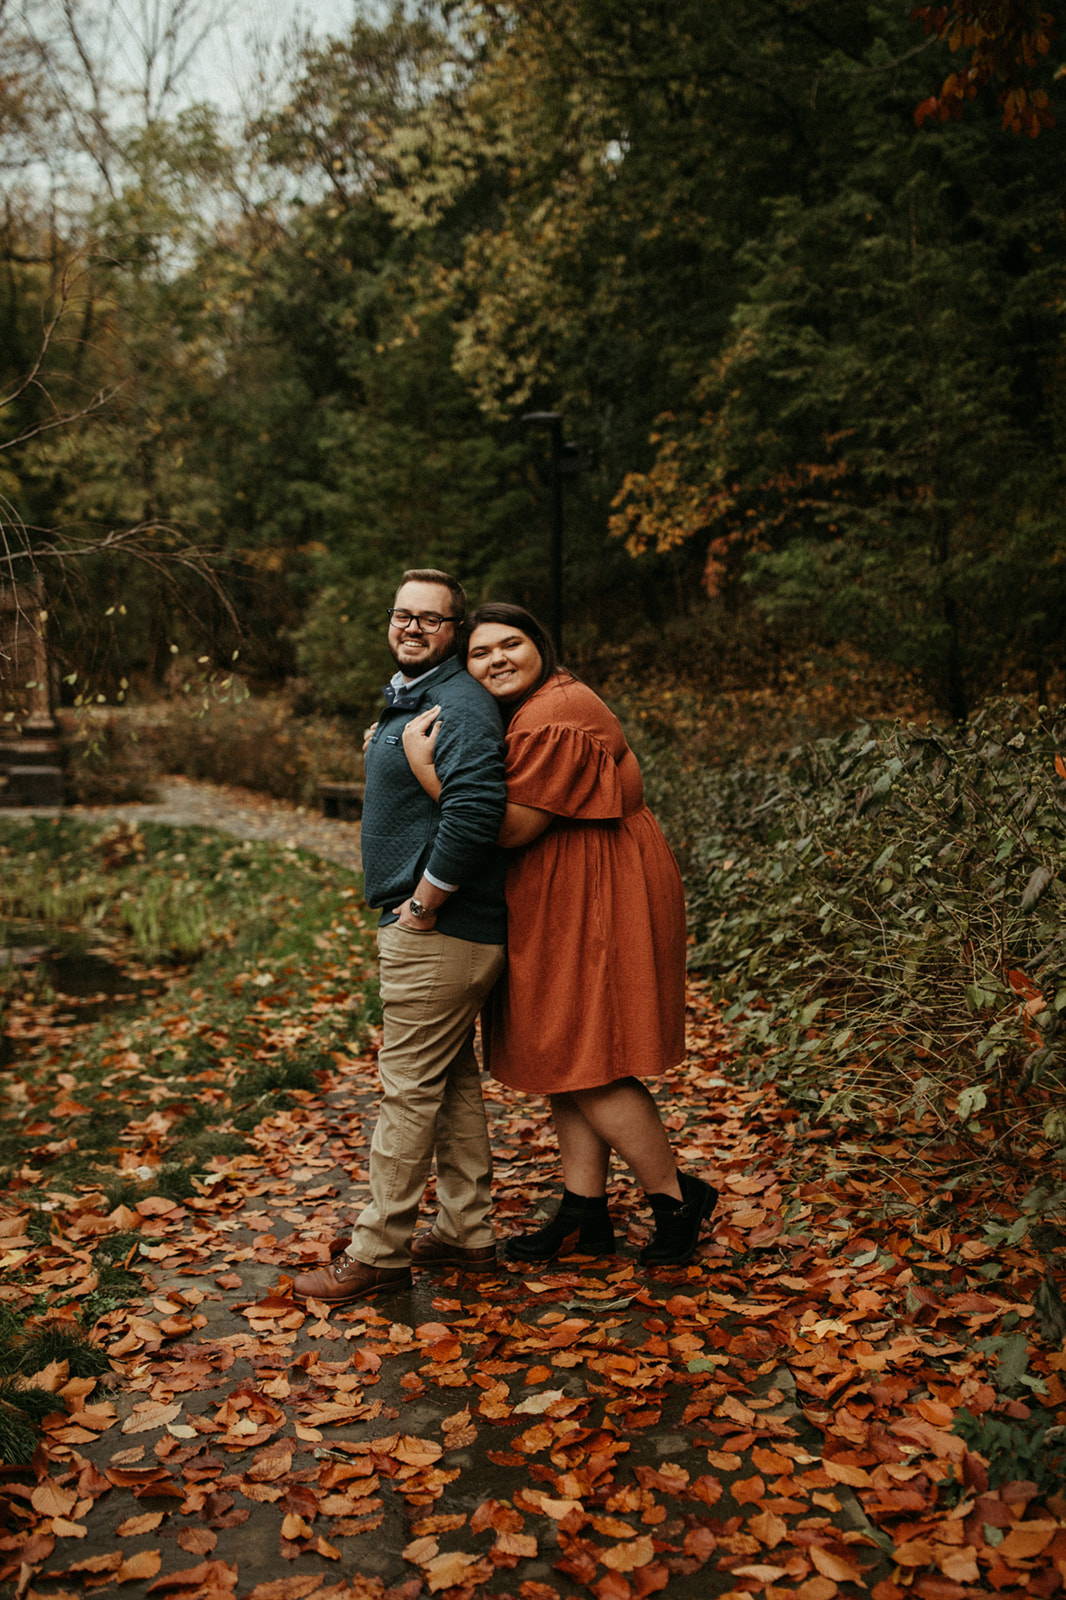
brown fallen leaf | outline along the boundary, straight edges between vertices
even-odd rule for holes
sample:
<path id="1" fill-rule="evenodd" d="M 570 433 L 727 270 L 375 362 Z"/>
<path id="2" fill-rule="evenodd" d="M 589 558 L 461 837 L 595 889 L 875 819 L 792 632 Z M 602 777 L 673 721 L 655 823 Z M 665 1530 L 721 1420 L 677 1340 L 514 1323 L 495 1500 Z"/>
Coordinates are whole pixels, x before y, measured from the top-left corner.
<path id="1" fill-rule="evenodd" d="M 120 1584 L 128 1582 L 141 1581 L 155 1577 L 160 1570 L 162 1562 L 160 1549 L 136 1552 L 124 1560 L 115 1574 L 115 1583 Z"/>
<path id="2" fill-rule="evenodd" d="M 154 1511 L 129 1517 L 119 1524 L 116 1530 L 117 1535 L 121 1537 L 135 1537 L 152 1532 L 162 1523 L 165 1513 L 161 1511 Z"/>
<path id="3" fill-rule="evenodd" d="M 423 1567 L 430 1591 L 435 1593 L 443 1589 L 455 1587 L 469 1580 L 480 1564 L 477 1557 L 459 1552 L 451 1552 L 436 1556 Z"/>
<path id="4" fill-rule="evenodd" d="M 809 1548 L 809 1553 L 812 1563 L 822 1575 L 838 1583 L 849 1582 L 861 1584 L 863 1580 L 861 1571 L 844 1557 L 817 1544 L 812 1544 Z"/>
<path id="5" fill-rule="evenodd" d="M 177 1536 L 177 1543 L 190 1554 L 199 1555 L 209 1555 L 217 1545 L 217 1535 L 209 1529 L 200 1525 L 180 1530 Z"/>
<path id="6" fill-rule="evenodd" d="M 165 1404 L 150 1400 L 137 1403 L 132 1409 L 130 1414 L 121 1425 L 121 1433 L 126 1434 L 134 1434 L 153 1430 L 164 1426 L 180 1415 L 182 1408 L 181 1403 Z"/>

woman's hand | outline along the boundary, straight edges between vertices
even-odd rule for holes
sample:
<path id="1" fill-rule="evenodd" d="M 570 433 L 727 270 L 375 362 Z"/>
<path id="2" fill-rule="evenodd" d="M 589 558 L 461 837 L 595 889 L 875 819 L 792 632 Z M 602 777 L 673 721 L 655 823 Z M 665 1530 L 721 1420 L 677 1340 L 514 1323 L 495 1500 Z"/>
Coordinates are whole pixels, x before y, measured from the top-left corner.
<path id="1" fill-rule="evenodd" d="M 406 724 L 402 737 L 403 747 L 413 774 L 431 799 L 438 800 L 441 790 L 441 784 L 436 772 L 434 761 L 435 750 L 441 726 L 440 706 L 436 705 L 416 715 Z"/>
<path id="2" fill-rule="evenodd" d="M 364 755 L 378 727 L 378 721 L 376 719 L 369 727 L 364 730 L 362 750 Z"/>

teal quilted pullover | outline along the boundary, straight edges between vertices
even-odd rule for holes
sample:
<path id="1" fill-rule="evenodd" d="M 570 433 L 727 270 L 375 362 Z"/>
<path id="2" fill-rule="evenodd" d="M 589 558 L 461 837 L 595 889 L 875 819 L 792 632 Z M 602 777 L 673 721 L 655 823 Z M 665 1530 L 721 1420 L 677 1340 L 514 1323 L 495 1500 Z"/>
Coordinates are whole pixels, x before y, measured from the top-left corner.
<path id="1" fill-rule="evenodd" d="M 491 696 L 468 674 L 456 658 L 450 658 L 415 687 L 416 704 L 401 710 L 385 707 L 366 755 L 366 779 L 361 835 L 367 901 L 382 912 L 382 924 L 394 921 L 393 909 L 411 894 L 425 869 L 438 881 L 460 885 L 438 914 L 435 926 L 440 933 L 480 943 L 505 942 L 504 854 L 495 844 L 505 806 L 503 737 L 499 712 Z M 401 743 L 403 728 L 413 715 L 438 703 L 442 709 L 441 729 L 434 758 L 443 788 L 438 802 L 431 801 L 412 774 Z"/>

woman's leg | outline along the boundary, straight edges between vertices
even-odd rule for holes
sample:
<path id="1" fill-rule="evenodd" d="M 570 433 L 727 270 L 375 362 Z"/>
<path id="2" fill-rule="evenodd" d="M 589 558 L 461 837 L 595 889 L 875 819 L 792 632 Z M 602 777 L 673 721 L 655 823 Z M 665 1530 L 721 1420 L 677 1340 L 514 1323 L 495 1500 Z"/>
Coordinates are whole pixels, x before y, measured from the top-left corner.
<path id="1" fill-rule="evenodd" d="M 588 1197 L 605 1196 L 609 1162 L 611 1151 L 609 1143 L 599 1135 L 582 1113 L 573 1094 L 558 1094 L 550 1097 L 550 1107 L 560 1153 L 564 1185 L 573 1194 Z"/>
<path id="2" fill-rule="evenodd" d="M 654 1235 L 639 1253 L 644 1265 L 683 1265 L 691 1259 L 697 1247 L 701 1226 L 714 1209 L 717 1192 L 701 1178 L 679 1173 L 655 1101 L 639 1079 L 625 1078 L 607 1085 L 550 1097 L 562 1161 L 565 1190 L 557 1213 L 542 1229 L 510 1239 L 504 1249 L 511 1259 L 543 1262 L 575 1247 L 590 1256 L 614 1253 L 614 1238 L 605 1196 L 607 1169 L 612 1149 L 622 1157 L 646 1192 L 655 1223 Z"/>
<path id="3" fill-rule="evenodd" d="M 611 1149 L 582 1115 L 571 1094 L 550 1096 L 550 1105 L 560 1151 L 564 1184 L 563 1194 L 554 1215 L 538 1229 L 513 1236 L 505 1243 L 505 1253 L 511 1260 L 541 1262 L 555 1259 L 560 1253 L 578 1253 L 593 1256 L 613 1255 L 616 1243 L 606 1201 L 606 1181 Z"/>
<path id="4" fill-rule="evenodd" d="M 654 1099 L 642 1083 L 635 1078 L 625 1078 L 596 1088 L 573 1091 L 567 1096 L 553 1096 L 552 1107 L 557 1129 L 556 1101 L 565 1099 L 572 1103 L 567 1109 L 567 1137 L 572 1140 L 574 1150 L 591 1149 L 594 1140 L 609 1150 L 613 1149 L 631 1169 L 643 1189 L 649 1194 L 667 1195 L 680 1202 L 682 1194 L 675 1160 Z M 560 1131 L 560 1148 L 563 1154 L 564 1180 L 568 1188 L 576 1188 L 568 1175 L 566 1151 Z M 583 1147 L 576 1127 L 581 1122 L 588 1129 Z M 602 1193 L 602 1189 L 576 1192 Z M 605 1185 L 606 1166 L 604 1162 L 603 1171 Z"/>
<path id="5" fill-rule="evenodd" d="M 714 1209 L 718 1192 L 700 1177 L 679 1173 L 654 1100 L 641 1082 L 628 1077 L 600 1088 L 574 1092 L 573 1099 L 591 1129 L 627 1162 L 645 1191 L 654 1219 L 654 1234 L 640 1252 L 641 1263 L 653 1266 L 685 1265 L 697 1250 L 701 1226 Z"/>

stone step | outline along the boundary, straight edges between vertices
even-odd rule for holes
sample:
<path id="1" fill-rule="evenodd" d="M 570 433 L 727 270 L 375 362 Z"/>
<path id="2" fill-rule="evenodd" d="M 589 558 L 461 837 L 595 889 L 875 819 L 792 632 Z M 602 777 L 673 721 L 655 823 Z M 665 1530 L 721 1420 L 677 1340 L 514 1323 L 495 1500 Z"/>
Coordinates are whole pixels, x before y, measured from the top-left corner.
<path id="1" fill-rule="evenodd" d="M 52 765 L 12 765 L 7 770 L 7 784 L 0 792 L 0 807 L 63 807 L 65 799 L 64 774 L 60 767 Z"/>

